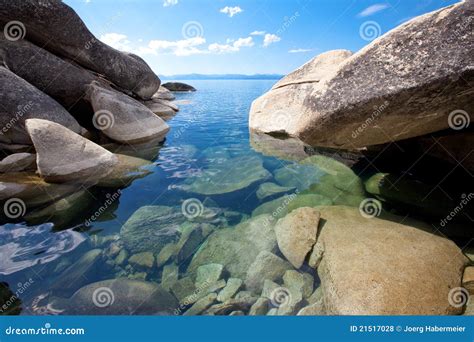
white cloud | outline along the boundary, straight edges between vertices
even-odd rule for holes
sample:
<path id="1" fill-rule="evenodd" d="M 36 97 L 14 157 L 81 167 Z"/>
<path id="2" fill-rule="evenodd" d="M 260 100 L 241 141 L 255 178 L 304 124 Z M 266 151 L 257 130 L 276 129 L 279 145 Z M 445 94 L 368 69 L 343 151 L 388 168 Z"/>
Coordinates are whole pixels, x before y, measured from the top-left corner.
<path id="1" fill-rule="evenodd" d="M 239 6 L 231 7 L 227 6 L 221 9 L 220 8 L 220 12 L 226 14 L 230 17 L 232 17 L 237 14 L 242 12 L 243 11 Z"/>
<path id="2" fill-rule="evenodd" d="M 300 48 L 296 49 L 292 49 L 287 52 L 291 53 L 303 53 L 313 51 L 313 49 L 309 49 Z"/>
<path id="3" fill-rule="evenodd" d="M 168 7 L 173 6 L 178 4 L 178 0 L 164 0 L 163 3 L 163 5 L 164 7 Z"/>
<path id="4" fill-rule="evenodd" d="M 263 45 L 264 47 L 268 47 L 270 44 L 275 43 L 280 41 L 281 39 L 280 37 L 274 34 L 267 34 L 269 33 L 265 34 L 264 39 Z"/>
<path id="5" fill-rule="evenodd" d="M 132 49 L 130 45 L 130 41 L 128 39 L 126 35 L 117 33 L 107 33 L 100 36 L 100 40 L 106 44 L 116 49 L 123 51 L 131 52 Z"/>
<path id="6" fill-rule="evenodd" d="M 238 52 L 243 47 L 250 47 L 254 46 L 253 38 L 252 37 L 248 37 L 246 38 L 240 38 L 234 41 L 230 44 L 231 40 L 227 40 L 228 44 L 222 44 L 214 43 L 209 45 L 208 48 L 209 52 L 219 54 Z"/>
<path id="7" fill-rule="evenodd" d="M 206 53 L 208 51 L 198 48 L 207 42 L 204 37 L 194 37 L 177 41 L 157 40 L 152 40 L 149 42 L 147 47 L 143 47 L 139 48 L 137 52 L 143 54 L 150 54 L 169 53 L 173 54 L 177 56 L 187 56 Z"/>
<path id="8" fill-rule="evenodd" d="M 266 32 L 264 31 L 254 31 L 250 33 L 250 35 L 255 36 L 261 36 L 265 35 Z"/>
<path id="9" fill-rule="evenodd" d="M 142 45 L 137 48 L 133 48 L 131 43 L 126 35 L 117 33 L 107 33 L 100 37 L 101 41 L 117 49 L 122 51 L 134 53 L 141 56 L 147 55 L 170 54 L 177 56 L 187 56 L 203 54 L 221 54 L 238 52 L 241 48 L 254 46 L 255 44 L 251 36 L 245 38 L 231 39 L 227 39 L 226 44 L 213 43 L 206 46 L 206 39 L 203 37 L 196 37 L 174 41 L 164 40 L 150 40 L 147 45 Z M 144 41 L 139 38 L 138 42 Z M 140 44 L 134 45 L 135 47 Z"/>
<path id="10" fill-rule="evenodd" d="M 372 15 L 376 13 L 384 10 L 390 7 L 390 5 L 385 3 L 381 3 L 379 4 L 375 4 L 370 6 L 366 8 L 356 16 L 360 17 L 366 17 Z"/>

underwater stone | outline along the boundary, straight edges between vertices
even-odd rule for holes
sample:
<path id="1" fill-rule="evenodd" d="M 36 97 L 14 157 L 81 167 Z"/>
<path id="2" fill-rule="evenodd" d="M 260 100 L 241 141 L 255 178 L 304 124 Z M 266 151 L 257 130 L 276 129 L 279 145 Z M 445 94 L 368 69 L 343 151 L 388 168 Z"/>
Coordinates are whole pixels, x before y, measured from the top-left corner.
<path id="1" fill-rule="evenodd" d="M 276 237 L 273 229 L 274 223 L 274 219 L 268 215 L 262 215 L 243 222 L 234 227 L 221 229 L 211 234 L 201 246 L 194 256 L 187 271 L 190 272 L 196 271 L 199 266 L 211 263 L 217 263 L 223 265 L 229 273 L 231 277 L 241 278 L 245 277 L 248 268 L 252 263 L 260 251 L 273 251 L 276 247 Z"/>
<path id="2" fill-rule="evenodd" d="M 154 264 L 155 260 L 152 252 L 143 252 L 141 253 L 135 254 L 130 257 L 128 261 L 131 264 L 135 267 L 142 268 L 152 268 Z"/>
<path id="3" fill-rule="evenodd" d="M 281 280 L 286 270 L 292 269 L 291 264 L 272 253 L 267 251 L 261 251 L 258 255 L 253 263 L 249 267 L 245 281 L 246 288 L 260 294 L 264 284 L 264 280 L 269 280 L 276 281 Z"/>
<path id="4" fill-rule="evenodd" d="M 197 268 L 195 285 L 197 289 L 198 288 L 217 282 L 221 277 L 223 270 L 223 266 L 219 264 L 206 264 L 208 265 L 203 265 Z"/>
<path id="5" fill-rule="evenodd" d="M 187 181 L 182 187 L 185 191 L 207 195 L 213 195 L 229 193 L 246 188 L 254 183 L 268 179 L 271 175 L 263 166 L 263 161 L 258 157 L 253 156 L 249 157 L 239 157 L 228 159 L 224 163 L 216 164 L 212 164 L 210 168 L 205 169 L 202 174 Z"/>
<path id="6" fill-rule="evenodd" d="M 238 291 L 241 287 L 243 283 L 244 282 L 240 279 L 236 278 L 229 278 L 227 281 L 226 287 L 220 291 L 218 295 L 217 300 L 221 302 L 224 302 L 232 298 Z"/>
<path id="7" fill-rule="evenodd" d="M 316 242 L 320 213 L 314 208 L 303 207 L 293 211 L 277 222 L 275 226 L 275 231 L 280 251 L 295 268 L 300 268 L 303 264 L 306 257 L 313 247 Z"/>
<path id="8" fill-rule="evenodd" d="M 137 253 L 147 251 L 152 251 L 158 254 L 166 244 L 175 242 L 179 239 L 180 235 L 178 228 L 186 219 L 183 215 L 172 207 L 160 206 L 144 206 L 137 210 L 126 222 L 121 228 L 120 235 L 126 247 L 133 253 Z"/>
<path id="9" fill-rule="evenodd" d="M 268 182 L 260 185 L 258 189 L 256 194 L 258 199 L 262 200 L 264 198 L 293 191 L 295 190 L 295 187 L 283 187 L 276 184 L 274 183 Z"/>

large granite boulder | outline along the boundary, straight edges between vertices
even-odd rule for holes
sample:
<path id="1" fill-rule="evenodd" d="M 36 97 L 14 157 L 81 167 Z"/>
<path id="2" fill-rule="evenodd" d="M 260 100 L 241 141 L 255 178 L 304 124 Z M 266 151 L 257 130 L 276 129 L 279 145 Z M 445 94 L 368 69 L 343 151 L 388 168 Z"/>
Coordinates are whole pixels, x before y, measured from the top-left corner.
<path id="1" fill-rule="evenodd" d="M 323 300 L 326 313 L 331 315 L 435 315 L 458 314 L 461 308 L 450 305 L 450 290 L 460 286 L 462 274 L 467 259 L 453 242 L 441 236 L 435 235 L 427 229 L 421 229 L 408 225 L 402 217 L 398 217 L 400 223 L 394 222 L 397 217 L 392 217 L 392 221 L 363 217 L 358 209 L 341 206 L 319 207 L 321 215 L 320 233 L 313 253 L 324 296 Z"/>
<path id="2" fill-rule="evenodd" d="M 19 28 L 25 34 L 27 39 L 55 54 L 75 61 L 84 67 L 104 75 L 119 87 L 134 93 L 141 98 L 148 99 L 157 91 L 160 85 L 160 80 L 145 62 L 138 56 L 118 51 L 101 42 L 91 33 L 74 10 L 63 2 L 52 0 L 37 1 L 33 0 L 0 0 L 0 21 L 3 30 L 6 23 L 13 21 L 21 22 L 23 26 Z"/>
<path id="3" fill-rule="evenodd" d="M 96 83 L 94 83 L 88 86 L 88 96 L 95 112 L 93 119 L 94 126 L 99 129 L 106 135 L 112 139 L 124 143 L 138 143 L 164 138 L 165 134 L 169 131 L 169 127 L 160 117 L 156 115 L 144 105 L 136 100 L 115 90 L 107 89 Z"/>
<path id="4" fill-rule="evenodd" d="M 87 90 L 87 85 L 94 81 L 106 83 L 90 72 L 74 64 L 60 58 L 44 49 L 37 46 L 26 40 L 11 41 L 0 36 L 0 58 L 8 69 L 57 101 L 69 111 L 76 105 L 81 102 Z"/>
<path id="5" fill-rule="evenodd" d="M 453 110 L 473 108 L 473 99 L 470 85 L 473 81 L 474 43 L 472 39 L 472 5 L 468 0 L 413 19 L 375 40 L 369 45 L 350 57 L 337 51 L 326 53 L 316 58 L 328 61 L 313 68 L 305 67 L 289 76 L 287 84 L 283 81 L 277 87 L 253 102 L 250 116 L 250 129 L 270 133 L 283 133 L 297 137 L 311 145 L 350 149 L 400 140 L 449 128 L 449 115 Z M 310 75 L 318 68 L 322 68 L 320 82 L 315 82 Z"/>
<path id="6" fill-rule="evenodd" d="M 0 94 L 2 101 L 2 106 L 0 106 L 0 126 L 2 127 L 0 133 L 0 142 L 7 144 L 31 144 L 31 139 L 25 128 L 25 120 L 32 118 L 43 119 L 58 123 L 76 133 L 80 133 L 82 129 L 76 120 L 60 105 L 54 100 L 26 81 L 5 68 L 0 66 L 0 84 L 5 85 L 1 87 Z"/>
<path id="7" fill-rule="evenodd" d="M 27 119 L 26 126 L 35 147 L 37 154 L 38 173 L 47 181 L 60 183 L 69 182 L 90 183 L 107 176 L 111 172 L 118 161 L 115 155 L 98 145 L 84 138 L 59 124 L 50 121 L 38 119 Z"/>

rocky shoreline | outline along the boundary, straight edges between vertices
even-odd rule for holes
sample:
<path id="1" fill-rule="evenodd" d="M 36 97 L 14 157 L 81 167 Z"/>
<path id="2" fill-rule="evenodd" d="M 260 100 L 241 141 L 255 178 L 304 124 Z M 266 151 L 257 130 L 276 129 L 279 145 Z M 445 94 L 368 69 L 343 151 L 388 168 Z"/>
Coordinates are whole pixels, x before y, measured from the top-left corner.
<path id="1" fill-rule="evenodd" d="M 130 213 L 114 234 L 82 234 L 95 220 L 106 219 L 108 207 L 118 206 L 121 191 L 135 179 L 147 176 L 170 127 L 166 121 L 178 113 L 174 92 L 195 92 L 193 86 L 177 83 L 163 84 L 140 57 L 112 49 L 95 38 L 73 10 L 59 1 L 0 1 L 0 22 L 10 35 L 0 38 L 0 74 L 2 106 L 0 146 L 5 156 L 0 162 L 0 200 L 4 206 L 14 198 L 25 204 L 26 216 L 10 214 L 5 222 L 24 222 L 41 225 L 27 231 L 20 224 L 1 228 L 1 235 L 12 245 L 28 233 L 42 234 L 54 224 L 56 235 L 33 260 L 4 260 L 0 274 L 7 275 L 39 265 L 57 277 L 43 279 L 48 290 L 22 304 L 33 314 L 156 315 L 454 315 L 473 314 L 474 252 L 468 245 L 472 239 L 472 173 L 463 189 L 453 189 L 457 196 L 464 190 L 465 215 L 457 215 L 458 198 L 445 199 L 440 186 L 446 179 L 424 183 L 404 176 L 415 169 L 399 166 L 402 174 L 378 171 L 365 180 L 353 170 L 358 166 L 358 154 L 376 153 L 391 142 L 421 150 L 431 134 L 442 134 L 443 149 L 430 151 L 434 158 L 446 159 L 446 153 L 467 170 L 472 170 L 472 133 L 468 128 L 472 109 L 472 67 L 474 47 L 466 22 L 472 25 L 472 1 L 466 1 L 414 19 L 386 34 L 355 54 L 345 50 L 325 52 L 276 83 L 271 90 L 252 104 L 249 127 L 260 134 L 251 136 L 254 149 L 294 161 L 290 164 L 275 163 L 271 169 L 259 155 L 248 156 L 213 147 L 200 151 L 207 165 L 177 185 L 183 193 L 204 199 L 188 198 L 178 205 L 145 205 Z M 243 190 L 253 189 L 260 204 L 247 213 L 221 208 L 214 198 L 249 199 Z M 83 224 L 71 230 L 73 215 L 84 211 L 102 195 L 106 204 Z M 76 259 L 53 254 L 57 244 L 70 252 L 83 242 L 89 249 Z M 432 223 L 447 211 L 456 213 L 449 217 L 449 231 Z M 463 132 L 450 126 L 455 122 L 451 113 L 467 115 Z M 12 297 L 7 285 L 0 283 L 0 299 Z M 407 215 L 414 211 L 433 220 L 422 221 Z M 18 300 L 7 313 L 19 314 L 22 303 Z M 194 158 L 196 151 L 190 146 L 179 151 Z M 15 20 L 23 24 L 11 31 L 7 27 Z M 367 161 L 377 170 L 376 157 Z M 336 156 L 327 150 L 343 150 Z M 444 42 L 441 50 L 435 42 Z"/>

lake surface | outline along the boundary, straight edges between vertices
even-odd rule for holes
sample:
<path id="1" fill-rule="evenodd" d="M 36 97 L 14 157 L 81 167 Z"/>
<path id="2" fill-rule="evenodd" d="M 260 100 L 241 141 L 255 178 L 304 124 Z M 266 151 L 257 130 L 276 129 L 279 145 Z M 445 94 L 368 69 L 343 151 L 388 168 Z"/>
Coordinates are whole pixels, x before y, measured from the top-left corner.
<path id="1" fill-rule="evenodd" d="M 311 193 L 319 195 L 307 199 L 313 204 L 341 204 L 358 206 L 368 195 L 350 187 L 366 179 L 378 171 L 390 171 L 398 167 L 393 165 L 381 170 L 374 164 L 343 156 L 347 165 L 353 165 L 351 170 L 342 163 L 331 159 L 318 160 L 304 166 L 294 160 L 301 160 L 301 148 L 286 158 L 266 156 L 252 147 L 248 127 L 248 113 L 253 100 L 270 89 L 275 80 L 227 81 L 189 81 L 198 91 L 194 93 L 175 94 L 180 112 L 168 122 L 171 128 L 166 139 L 159 147 L 145 151 L 137 151 L 136 155 L 146 156 L 154 163 L 146 168 L 151 173 L 121 189 L 87 189 L 80 205 L 66 212 L 59 221 L 53 216 L 40 224 L 8 223 L 0 226 L 0 279 L 3 283 L 1 298 L 10 298 L 15 292 L 21 300 L 22 314 L 47 314 L 70 313 L 67 303 L 62 302 L 62 311 L 54 312 L 56 306 L 47 307 L 52 298 L 70 298 L 79 288 L 100 280 L 123 278 L 162 282 L 163 265 L 145 266 L 149 260 L 137 258 L 132 262 L 129 258 L 134 254 L 151 252 L 155 259 L 166 243 L 178 243 L 180 236 L 186 234 L 186 224 L 197 221 L 208 229 L 176 263 L 179 267 L 180 277 L 186 277 L 186 269 L 199 246 L 212 232 L 236 225 L 256 215 L 255 210 L 278 216 L 275 212 L 285 202 L 274 202 L 266 208 L 260 205 L 294 194 L 303 194 L 315 184 L 325 184 L 341 191 L 333 196 L 321 187 Z M 459 200 L 465 190 L 458 179 L 449 186 L 450 203 L 442 201 L 420 214 L 418 209 L 410 216 L 426 218 L 437 224 Z M 434 189 L 413 186 L 414 182 L 406 181 L 404 186 L 414 191 L 410 198 L 432 198 L 436 202 L 438 191 L 423 193 L 424 189 Z M 123 227 L 133 214 L 145 206 L 156 206 L 149 211 L 143 210 L 125 233 Z M 405 215 L 406 204 L 395 209 L 390 203 L 383 203 L 384 208 Z M 403 174 L 416 179 L 418 171 L 414 168 Z M 123 249 L 127 251 L 122 264 L 117 260 Z M 434 185 L 439 180 L 430 172 L 429 181 Z M 267 188 L 259 188 L 262 183 L 274 183 Z M 375 209 L 380 211 L 382 203 L 377 201 Z M 437 217 L 429 214 L 430 210 L 439 212 Z M 155 231 L 153 225 L 167 227 Z M 401 164 L 397 172 L 405 171 Z M 159 212 L 163 212 L 163 218 L 157 217 Z M 276 148 L 276 155 L 283 152 Z M 339 170 L 335 177 L 332 170 Z M 71 300 L 70 305 L 78 304 Z M 309 150 L 308 155 L 316 152 Z"/>

